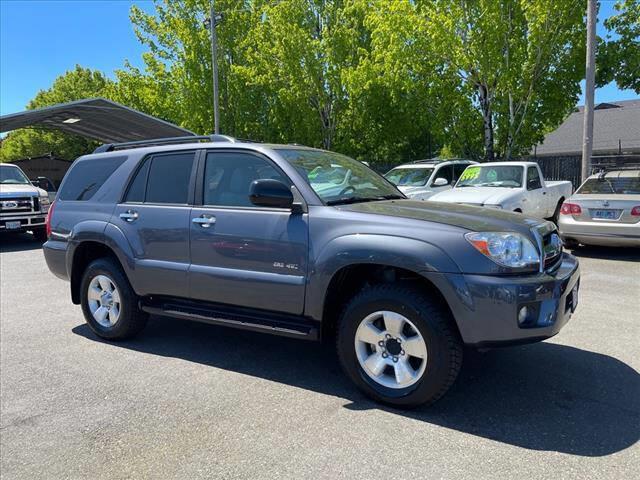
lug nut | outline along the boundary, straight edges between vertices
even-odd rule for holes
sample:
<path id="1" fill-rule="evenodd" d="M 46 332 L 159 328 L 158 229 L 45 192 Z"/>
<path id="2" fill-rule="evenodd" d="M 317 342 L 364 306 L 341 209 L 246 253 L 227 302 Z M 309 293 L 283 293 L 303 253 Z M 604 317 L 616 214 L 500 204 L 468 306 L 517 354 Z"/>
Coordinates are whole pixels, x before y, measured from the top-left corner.
<path id="1" fill-rule="evenodd" d="M 378 342 L 378 345 L 382 347 L 384 346 L 384 340 L 383 342 L 382 340 Z"/>
<path id="2" fill-rule="evenodd" d="M 396 356 L 393 357 L 393 362 L 397 362 L 398 361 L 398 357 Z"/>
<path id="3" fill-rule="evenodd" d="M 382 355 L 383 358 L 387 358 L 388 356 L 389 355 L 385 352 L 383 352 Z"/>
<path id="4" fill-rule="evenodd" d="M 387 333 L 386 335 L 385 333 L 385 338 L 389 339 L 393 337 L 391 335 Z"/>
<path id="5" fill-rule="evenodd" d="M 405 355 L 405 351 L 403 350 L 401 350 L 400 355 L 403 355 L 401 356 Z"/>

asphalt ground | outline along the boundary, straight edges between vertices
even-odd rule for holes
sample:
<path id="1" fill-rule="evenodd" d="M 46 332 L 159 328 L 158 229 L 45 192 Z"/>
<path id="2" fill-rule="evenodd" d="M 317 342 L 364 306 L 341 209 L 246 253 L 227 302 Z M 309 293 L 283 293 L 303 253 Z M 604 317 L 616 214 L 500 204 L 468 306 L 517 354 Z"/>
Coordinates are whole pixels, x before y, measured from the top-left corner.
<path id="1" fill-rule="evenodd" d="M 0 475 L 2 479 L 113 478 L 328 478 L 420 478 L 550 478 L 637 478 L 640 470 L 640 257 L 639 251 L 596 248 L 578 250 L 582 269 L 580 306 L 561 334 L 543 343 L 467 354 L 462 372 L 452 390 L 434 406 L 407 412 L 379 406 L 360 394 L 341 373 L 331 346 L 164 318 L 153 318 L 141 336 L 128 342 L 110 343 L 99 340 L 85 324 L 79 307 L 71 303 L 67 284 L 48 272 L 39 245 L 24 235 L 0 239 Z"/>

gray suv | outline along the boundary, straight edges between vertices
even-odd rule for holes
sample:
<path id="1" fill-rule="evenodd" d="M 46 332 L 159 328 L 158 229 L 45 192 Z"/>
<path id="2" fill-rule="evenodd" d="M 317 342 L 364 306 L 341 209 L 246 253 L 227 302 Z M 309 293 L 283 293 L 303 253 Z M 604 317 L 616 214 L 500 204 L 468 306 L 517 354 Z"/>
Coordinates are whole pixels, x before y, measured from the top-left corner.
<path id="1" fill-rule="evenodd" d="M 133 336 L 143 328 L 150 313 L 311 340 L 333 339 L 344 371 L 359 388 L 378 401 L 405 407 L 434 402 L 450 388 L 461 366 L 464 345 L 483 347 L 538 341 L 555 335 L 568 321 L 578 302 L 579 269 L 577 259 L 564 252 L 554 224 L 518 214 L 460 205 L 408 200 L 389 182 L 362 163 L 336 153 L 294 145 L 270 145 L 235 141 L 229 137 L 216 136 L 108 145 L 76 160 L 64 179 L 48 219 L 49 238 L 43 249 L 50 271 L 70 282 L 72 302 L 80 305 L 88 324 L 98 336 L 114 341 Z M 338 167 L 348 172 L 348 185 L 336 184 L 332 174 Z"/>

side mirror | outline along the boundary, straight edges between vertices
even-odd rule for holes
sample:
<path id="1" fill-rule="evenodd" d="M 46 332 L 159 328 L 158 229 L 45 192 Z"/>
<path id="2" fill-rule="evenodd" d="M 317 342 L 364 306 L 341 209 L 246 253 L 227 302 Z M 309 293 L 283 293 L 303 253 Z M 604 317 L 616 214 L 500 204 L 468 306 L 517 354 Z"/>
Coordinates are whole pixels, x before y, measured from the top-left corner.
<path id="1" fill-rule="evenodd" d="M 291 208 L 294 200 L 290 187 L 278 180 L 270 179 L 259 179 L 253 181 L 250 186 L 249 194 L 249 198 L 252 203 L 257 206 L 279 208 Z"/>
<path id="2" fill-rule="evenodd" d="M 434 187 L 438 187 L 445 186 L 449 184 L 449 181 L 444 178 L 440 177 L 439 177 L 434 180 L 433 185 Z"/>

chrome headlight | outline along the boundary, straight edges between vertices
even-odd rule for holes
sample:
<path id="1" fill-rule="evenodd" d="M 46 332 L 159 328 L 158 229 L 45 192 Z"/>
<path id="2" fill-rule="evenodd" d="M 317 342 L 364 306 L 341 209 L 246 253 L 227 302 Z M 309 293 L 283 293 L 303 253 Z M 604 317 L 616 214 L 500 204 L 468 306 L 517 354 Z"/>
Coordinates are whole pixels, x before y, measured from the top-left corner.
<path id="1" fill-rule="evenodd" d="M 520 234 L 512 232 L 474 232 L 465 234 L 465 237 L 478 251 L 486 256 L 499 265 L 512 268 L 516 268 L 539 267 L 540 259 L 540 255 L 530 240 L 524 236 Z"/>
<path id="2" fill-rule="evenodd" d="M 39 200 L 41 211 L 46 213 L 48 210 L 50 205 L 50 201 L 48 196 L 39 196 Z"/>

